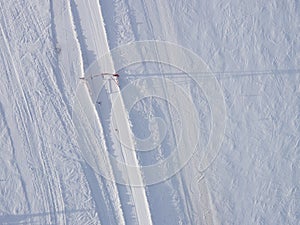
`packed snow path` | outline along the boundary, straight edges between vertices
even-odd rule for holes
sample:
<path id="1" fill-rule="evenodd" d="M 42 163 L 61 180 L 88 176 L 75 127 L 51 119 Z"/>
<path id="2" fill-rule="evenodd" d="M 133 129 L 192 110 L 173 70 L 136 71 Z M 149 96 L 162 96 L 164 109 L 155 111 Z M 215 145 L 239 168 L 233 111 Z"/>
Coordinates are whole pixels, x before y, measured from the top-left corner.
<path id="1" fill-rule="evenodd" d="M 130 127 L 127 114 L 122 98 L 120 90 L 116 79 L 112 77 L 108 82 L 103 85 L 104 80 L 104 76 L 99 76 L 95 77 L 95 75 L 107 72 L 113 72 L 114 70 L 112 59 L 108 59 L 104 66 L 99 68 L 100 71 L 94 71 L 97 73 L 93 74 L 87 67 L 84 75 L 87 87 L 87 91 L 92 95 L 90 97 L 96 108 L 97 99 L 102 87 L 107 92 L 107 96 L 112 103 L 114 103 L 111 108 L 102 107 L 98 107 L 101 126 L 109 126 L 105 120 L 101 120 L 101 115 L 105 113 L 106 110 L 111 111 L 111 120 L 114 121 L 114 128 L 117 132 L 117 135 L 121 142 L 126 140 L 126 144 L 121 143 L 121 145 L 114 143 L 113 147 L 121 148 L 121 152 L 125 165 L 131 165 L 138 169 L 133 173 L 123 168 L 112 168 L 118 173 L 124 173 L 124 175 L 128 180 L 128 184 L 135 183 L 139 183 L 139 187 L 126 187 L 130 193 L 134 210 L 133 215 L 127 217 L 132 219 L 136 219 L 136 223 L 141 224 L 152 224 L 149 208 L 142 177 L 136 156 L 134 143 L 132 139 Z M 81 31 L 85 38 L 84 42 L 87 43 L 87 48 L 93 51 L 96 57 L 95 61 L 90 64 L 91 68 L 93 63 L 97 63 L 96 59 L 108 53 L 109 49 L 100 6 L 98 1 L 87 1 L 89 2 L 76 1 L 80 21 Z M 82 52 L 83 56 L 87 57 L 89 63 L 93 58 L 88 55 L 87 56 Z M 127 202 L 123 202 L 122 206 L 126 208 Z M 80 136 L 85 135 L 80 133 L 78 135 Z M 132 223 L 128 218 L 127 222 Z M 101 164 L 101 160 L 97 163 Z M 81 49 L 84 48 L 81 44 Z M 100 155 L 99 158 L 104 156 Z M 78 93 L 79 96 L 82 93 Z"/>

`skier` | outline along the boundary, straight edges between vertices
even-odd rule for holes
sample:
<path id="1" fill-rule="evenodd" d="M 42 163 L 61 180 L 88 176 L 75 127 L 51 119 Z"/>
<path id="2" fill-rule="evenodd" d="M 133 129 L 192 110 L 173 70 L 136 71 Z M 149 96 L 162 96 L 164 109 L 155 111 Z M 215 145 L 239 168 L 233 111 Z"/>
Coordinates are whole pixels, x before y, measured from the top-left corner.
<path id="1" fill-rule="evenodd" d="M 114 77 L 116 79 L 113 79 L 119 87 L 119 80 L 118 82 L 119 74 L 117 73 L 102 73 L 103 78 L 106 74 L 107 75 Z"/>
<path id="2" fill-rule="evenodd" d="M 111 76 L 115 77 L 115 79 L 114 79 L 117 85 L 120 87 L 118 77 L 119 79 L 119 74 L 116 73 Z"/>

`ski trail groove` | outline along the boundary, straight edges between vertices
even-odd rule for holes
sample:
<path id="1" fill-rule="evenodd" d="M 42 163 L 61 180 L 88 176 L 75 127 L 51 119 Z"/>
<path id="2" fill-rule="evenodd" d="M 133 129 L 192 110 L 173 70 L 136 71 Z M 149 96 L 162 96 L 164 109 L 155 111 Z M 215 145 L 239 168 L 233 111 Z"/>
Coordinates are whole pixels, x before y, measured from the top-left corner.
<path id="1" fill-rule="evenodd" d="M 45 134 L 46 130 L 43 129 L 47 126 L 42 126 L 43 122 L 38 124 L 38 121 L 42 121 L 42 115 L 39 115 L 35 112 L 40 112 L 38 103 L 37 105 L 32 104 L 33 102 L 28 100 L 33 100 L 37 103 L 38 102 L 34 94 L 31 90 L 32 86 L 29 82 L 30 79 L 24 79 L 19 75 L 24 74 L 18 51 L 14 52 L 14 56 L 12 60 L 12 53 L 9 45 L 6 40 L 7 50 L 11 58 L 12 72 L 15 75 L 10 78 L 12 79 L 16 79 L 18 85 L 12 88 L 13 93 L 21 93 L 21 99 L 25 101 L 18 105 L 18 100 L 16 104 L 21 120 L 16 120 L 18 128 L 16 130 L 25 135 L 25 139 L 27 144 L 23 146 L 18 143 L 18 148 L 25 148 L 26 152 L 26 156 L 31 156 L 35 160 L 28 159 L 26 160 L 35 161 L 40 158 L 42 166 L 43 176 L 39 178 L 33 183 L 34 189 L 40 189 L 41 197 L 43 198 L 44 210 L 50 212 L 49 217 L 51 222 L 63 224 L 65 221 L 64 214 L 60 215 L 54 212 L 63 211 L 60 207 L 64 208 L 64 202 L 62 196 L 60 185 L 60 181 L 58 178 L 53 161 L 53 149 L 49 148 L 49 144 L 42 138 Z M 23 13 L 24 18 L 22 18 L 25 24 L 29 22 L 36 28 L 35 33 L 42 33 L 48 26 L 43 23 L 41 19 L 32 15 L 34 13 L 27 13 L 32 16 L 26 18 Z M 36 148 L 38 147 L 42 148 L 38 155 L 41 157 L 36 157 Z M 14 28 L 14 23 L 9 24 L 9 29 Z M 16 35 L 16 39 L 18 39 L 17 32 L 12 35 Z M 51 72 L 45 72 L 51 77 Z M 42 60 L 42 64 L 48 64 Z M 39 71 L 41 75 L 45 71 Z M 15 94 L 15 100 L 19 98 Z M 27 132 L 23 132 L 23 129 L 27 129 Z M 1 31 L 3 34 L 3 29 L 1 25 Z M 22 113 L 22 108 L 26 110 Z M 38 175 L 34 175 L 34 177 L 38 177 Z M 48 48 L 48 45 L 44 46 Z M 32 166 L 28 167 L 32 169 Z M 40 185 L 41 182 L 44 185 Z M 47 68 L 46 65 L 43 67 Z"/>
<path id="2" fill-rule="evenodd" d="M 81 39 L 85 33 L 84 32 L 81 22 L 80 17 L 80 3 L 76 3 L 76 1 L 71 1 L 68 5 L 69 10 L 73 28 L 72 30 L 77 44 L 80 57 L 80 67 L 82 76 L 84 76 L 84 70 L 92 61 L 90 60 L 96 60 L 87 56 L 86 61 L 83 61 L 85 55 L 89 51 L 83 39 Z M 115 224 L 125 224 L 122 210 L 117 188 L 115 184 L 102 178 L 97 177 L 98 183 L 102 185 L 97 188 L 100 188 L 103 194 L 103 196 L 108 195 L 106 202 L 107 207 L 112 209 L 115 216 L 113 220 L 109 214 L 108 216 L 110 221 L 115 220 Z M 103 128 L 101 127 L 101 123 L 99 123 L 99 129 L 103 134 Z M 104 157 L 109 162 L 108 154 L 99 157 Z M 93 17 L 92 22 L 95 30 L 95 23 Z M 102 213 L 98 210 L 99 219 Z M 95 202 L 97 197 L 98 196 L 93 196 Z M 107 168 L 108 170 L 112 171 L 112 168 Z M 107 190 L 107 193 L 104 193 L 104 190 Z M 82 34 L 78 34 L 81 30 Z M 96 45 L 95 40 L 92 41 Z M 103 145 L 106 149 L 105 143 Z M 111 171 L 111 176 L 113 176 L 113 174 Z M 107 152 L 107 150 L 104 151 Z"/>
<path id="3" fill-rule="evenodd" d="M 88 8 L 89 14 L 93 17 L 89 20 L 92 21 L 87 24 L 85 20 L 81 19 L 82 26 L 85 30 L 85 36 L 88 40 L 89 48 L 94 50 L 96 55 L 100 56 L 110 51 L 109 49 L 107 41 L 105 29 L 104 27 L 100 4 L 96 1 L 89 1 L 89 3 L 83 3 L 79 1 L 77 3 L 79 9 L 83 11 Z M 140 224 L 152 224 L 149 209 L 148 203 L 146 199 L 145 192 L 144 188 L 131 188 L 132 195 L 134 200 L 135 200 L 134 204 L 137 211 L 137 218 Z M 120 120 L 120 118 L 125 118 L 122 116 L 126 115 L 126 111 L 122 107 L 117 109 L 111 109 L 113 110 L 113 115 Z M 112 71 L 107 71 L 112 73 L 114 70 L 112 62 L 111 65 L 106 65 Z M 128 131 L 129 125 L 126 117 L 125 120 L 121 119 L 126 125 Z M 94 89 L 93 83 L 89 83 L 89 87 Z M 92 30 L 90 29 L 97 26 L 97 29 Z M 93 100 L 98 96 L 91 96 Z M 115 89 L 117 87 L 111 86 Z M 97 18 L 97 24 L 95 21 Z M 100 21 L 100 27 L 99 24 L 99 19 Z M 117 110 L 121 113 L 116 112 Z M 115 91 L 119 91 L 118 89 Z M 104 71 L 102 72 L 108 72 Z"/>
<path id="4" fill-rule="evenodd" d="M 144 3 L 141 4 L 144 6 L 145 18 L 152 34 L 155 36 L 155 32 L 153 28 L 153 26 L 149 18 L 152 18 L 149 13 L 149 12 L 146 1 L 144 0 L 140 0 Z M 183 181 L 183 176 L 179 173 L 178 179 L 181 184 L 180 187 L 181 191 L 181 197 L 184 202 L 191 202 L 186 199 L 185 192 L 184 190 L 188 190 L 188 186 Z M 204 197 L 202 198 L 203 204 L 212 202 L 207 199 L 209 198 L 207 190 L 206 183 L 202 181 L 201 185 L 205 186 L 203 187 L 199 187 L 199 189 Z M 160 15 L 159 18 L 164 17 L 162 16 L 166 14 L 168 15 L 171 13 L 166 12 L 165 8 L 163 9 L 157 5 L 156 1 L 153 2 L 156 7 L 155 11 Z M 213 224 L 213 217 L 211 213 L 207 219 L 206 217 L 206 223 L 209 224 Z M 167 96 L 168 93 L 166 85 L 165 77 L 163 75 L 163 80 L 164 80 L 163 84 L 166 96 Z M 185 206 L 185 215 L 188 215 L 189 219 L 189 221 L 192 221 L 192 218 L 191 218 L 187 208 Z M 172 30 L 173 31 L 169 33 L 176 33 L 172 27 L 169 27 L 171 28 L 167 28 Z M 160 28 L 161 31 L 163 31 L 162 24 L 158 24 L 160 25 L 158 29 Z M 160 64 L 159 63 L 159 67 L 162 74 L 163 74 L 163 72 Z M 168 110 L 170 117 L 171 115 L 170 109 L 168 105 Z M 212 209 L 213 205 L 210 205 L 211 211 L 213 211 Z M 173 132 L 175 132 L 173 126 L 172 127 Z M 158 52 L 156 48 L 155 50 L 158 55 Z M 172 40 L 172 36 L 168 39 Z M 177 208 L 178 211 L 180 211 L 180 208 Z M 206 207 L 201 208 L 204 209 L 208 207 Z M 168 36 L 168 33 L 165 34 Z"/>
<path id="5" fill-rule="evenodd" d="M 117 43 L 120 44 L 127 44 L 130 40 L 134 40 L 136 39 L 136 35 L 138 35 L 133 32 L 132 24 L 126 20 L 125 19 L 125 23 L 123 18 L 131 18 L 128 14 L 129 10 L 130 12 L 130 8 L 127 1 L 125 4 L 123 1 L 119 1 L 117 5 L 116 3 L 115 10 L 118 14 L 122 15 L 120 16 L 116 16 L 116 20 L 115 23 L 117 24 L 117 28 L 120 22 L 121 32 L 119 40 L 117 35 Z M 147 35 L 155 37 L 155 34 L 153 26 L 150 19 L 149 14 L 147 7 L 146 1 L 142 1 L 143 9 L 145 16 L 146 22 L 149 28 L 151 35 Z M 179 196 L 177 192 L 172 186 L 168 184 L 167 186 L 171 189 L 172 189 L 174 194 L 173 197 L 175 198 L 179 198 Z M 174 207 L 176 210 L 178 215 L 181 214 L 181 209 L 177 203 L 174 203 Z M 165 93 L 166 99 L 168 95 L 165 83 L 165 78 L 163 75 L 163 87 Z M 181 198 L 183 202 L 187 202 L 184 195 L 181 195 L 180 198 Z M 160 64 L 159 65 L 159 71 L 163 74 L 163 70 Z M 172 124 L 172 128 L 173 136 L 175 136 L 174 125 Z M 170 117 L 171 119 L 171 113 L 169 107 L 169 103 L 167 106 Z M 180 182 L 181 186 L 184 184 L 180 181 L 181 177 L 177 177 L 179 183 Z M 185 208 L 185 215 L 189 215 L 187 211 L 187 208 Z M 188 216 L 189 220 L 190 221 L 191 221 L 191 217 Z M 158 53 L 157 48 L 156 50 L 155 49 L 157 55 Z M 184 193 L 183 191 L 180 193 Z"/>

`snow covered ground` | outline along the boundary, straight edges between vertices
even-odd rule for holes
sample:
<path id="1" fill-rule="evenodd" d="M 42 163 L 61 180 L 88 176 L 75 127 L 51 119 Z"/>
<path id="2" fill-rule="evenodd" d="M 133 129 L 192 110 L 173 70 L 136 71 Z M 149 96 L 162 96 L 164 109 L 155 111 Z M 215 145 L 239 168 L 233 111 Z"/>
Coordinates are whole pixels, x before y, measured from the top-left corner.
<path id="1" fill-rule="evenodd" d="M 2 1 L 0 3 L 0 69 L 2 76 L 0 82 L 0 224 L 300 224 L 300 51 L 300 5 L 298 1 L 266 1 L 176 0 L 172 1 L 144 0 L 60 0 Z M 119 73 L 118 78 L 100 73 Z"/>

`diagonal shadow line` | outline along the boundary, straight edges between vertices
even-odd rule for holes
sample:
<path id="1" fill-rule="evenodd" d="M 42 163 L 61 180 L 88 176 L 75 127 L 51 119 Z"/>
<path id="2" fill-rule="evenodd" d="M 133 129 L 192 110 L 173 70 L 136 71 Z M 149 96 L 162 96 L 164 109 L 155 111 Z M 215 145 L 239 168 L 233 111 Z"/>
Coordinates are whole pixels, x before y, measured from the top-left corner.
<path id="1" fill-rule="evenodd" d="M 45 217 L 50 215 L 59 214 L 66 214 L 67 216 L 71 214 L 82 212 L 86 212 L 90 210 L 85 210 L 81 209 L 83 210 L 68 210 L 64 211 L 48 212 L 39 213 L 25 214 L 12 214 L 0 215 L 0 224 L 32 224 L 32 222 L 26 222 L 26 220 L 33 219 L 41 217 Z"/>
<path id="2" fill-rule="evenodd" d="M 276 74 L 283 75 L 288 75 L 299 74 L 300 76 L 300 69 L 286 69 L 284 70 L 272 70 L 252 71 L 221 71 L 201 72 L 202 71 L 196 72 L 177 72 L 171 73 L 173 72 L 167 73 L 157 73 L 137 74 L 126 74 L 126 77 L 140 77 L 144 75 L 145 77 L 154 76 L 159 76 L 163 75 L 167 77 L 169 76 L 172 77 L 174 76 L 189 75 L 197 76 L 205 78 L 212 78 L 212 75 L 219 79 L 234 78 L 253 76 L 272 75 L 278 75 Z"/>

